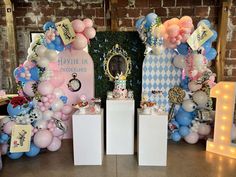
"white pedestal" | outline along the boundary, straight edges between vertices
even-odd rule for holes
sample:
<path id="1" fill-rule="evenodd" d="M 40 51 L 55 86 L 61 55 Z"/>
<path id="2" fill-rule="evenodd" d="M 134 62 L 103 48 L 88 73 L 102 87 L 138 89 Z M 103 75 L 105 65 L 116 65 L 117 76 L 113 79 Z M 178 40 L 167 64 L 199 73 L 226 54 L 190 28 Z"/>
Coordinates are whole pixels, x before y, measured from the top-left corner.
<path id="1" fill-rule="evenodd" d="M 73 121 L 73 139 L 74 159 L 74 165 L 102 165 L 102 162 L 104 150 L 104 142 L 103 115 L 103 109 L 101 109 L 101 113 L 97 114 L 80 114 L 77 112 L 74 113 L 72 117 Z"/>
<path id="2" fill-rule="evenodd" d="M 138 164 L 141 166 L 166 166 L 167 156 L 167 140 L 168 114 L 166 113 L 162 114 L 158 114 L 156 113 L 148 115 L 149 114 L 143 114 L 139 108 L 138 111 Z"/>
<path id="3" fill-rule="evenodd" d="M 129 99 L 127 100 L 107 100 L 106 103 L 106 153 L 111 155 L 111 154 L 115 155 L 115 154 L 119 155 L 132 154 L 134 153 L 134 101 L 133 99 Z"/>

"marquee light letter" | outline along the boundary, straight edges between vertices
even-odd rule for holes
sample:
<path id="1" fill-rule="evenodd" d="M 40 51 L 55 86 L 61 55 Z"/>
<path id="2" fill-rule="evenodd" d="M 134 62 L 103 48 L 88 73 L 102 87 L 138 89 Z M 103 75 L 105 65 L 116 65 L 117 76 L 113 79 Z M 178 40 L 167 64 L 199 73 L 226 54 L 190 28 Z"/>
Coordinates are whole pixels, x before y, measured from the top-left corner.
<path id="1" fill-rule="evenodd" d="M 236 85 L 236 82 L 220 82 L 215 86 L 211 89 L 211 91 L 210 96 L 216 98 L 216 107 L 215 120 L 214 135 L 214 139 L 208 139 L 207 141 L 207 145 L 206 149 L 207 151 L 222 155 L 236 159 L 236 144 L 233 144 L 231 138 L 231 133 L 235 108 Z"/>

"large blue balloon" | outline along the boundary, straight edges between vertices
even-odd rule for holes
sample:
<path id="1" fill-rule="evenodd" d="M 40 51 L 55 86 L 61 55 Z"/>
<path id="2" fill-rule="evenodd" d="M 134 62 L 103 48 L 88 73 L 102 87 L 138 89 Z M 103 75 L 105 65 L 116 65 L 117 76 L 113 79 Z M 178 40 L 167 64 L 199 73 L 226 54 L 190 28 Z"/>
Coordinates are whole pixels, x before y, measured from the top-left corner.
<path id="1" fill-rule="evenodd" d="M 186 126 L 181 126 L 179 129 L 179 134 L 183 137 L 187 136 L 190 132 L 189 128 Z"/>
<path id="2" fill-rule="evenodd" d="M 36 67 L 34 67 L 30 69 L 31 79 L 35 81 L 38 81 L 39 79 L 39 68 L 35 66 Z"/>
<path id="3" fill-rule="evenodd" d="M 138 19 L 135 24 L 136 29 L 139 29 L 140 28 L 142 23 L 145 18 L 146 17 L 142 17 Z"/>
<path id="4" fill-rule="evenodd" d="M 204 48 L 205 54 L 209 52 L 212 46 L 212 42 L 211 41 L 207 41 L 201 46 Z"/>
<path id="5" fill-rule="evenodd" d="M 153 23 L 155 23 L 157 16 L 158 18 L 157 14 L 153 13 L 149 13 L 145 18 L 146 22 L 144 26 L 145 26 L 146 29 L 149 29 Z"/>
<path id="6" fill-rule="evenodd" d="M 211 24 L 209 20 L 205 19 L 201 20 L 197 25 L 198 28 L 202 23 L 203 23 L 210 28 L 211 26 Z"/>
<path id="7" fill-rule="evenodd" d="M 21 114 L 26 114 L 30 111 L 32 107 L 30 105 L 27 107 L 26 108 L 22 106 L 18 106 L 14 107 L 13 106 L 10 102 L 7 107 L 7 111 L 8 113 L 11 117 L 15 117 Z"/>
<path id="8" fill-rule="evenodd" d="M 211 61 L 211 60 L 215 59 L 216 55 L 217 55 L 217 51 L 213 48 L 212 47 L 208 53 L 206 53 L 205 57 L 206 55 L 207 60 Z"/>
<path id="9" fill-rule="evenodd" d="M 27 80 L 26 78 L 22 77 L 20 77 L 21 72 L 22 73 L 25 73 L 25 68 L 23 67 L 17 67 L 14 71 L 13 73 L 14 77 L 23 83 L 27 83 L 26 82 L 34 80 L 34 81 L 38 81 L 39 79 L 39 71 L 38 67 L 34 66 L 36 67 L 31 68 L 29 71 L 31 75 L 30 79 Z"/>
<path id="10" fill-rule="evenodd" d="M 181 136 L 178 131 L 176 131 L 171 134 L 171 138 L 173 141 L 177 142 L 181 140 Z"/>
<path id="11" fill-rule="evenodd" d="M 190 124 L 192 120 L 192 113 L 180 110 L 179 112 L 178 110 L 178 112 L 175 117 L 176 117 L 176 121 L 180 124 L 179 125 L 183 126 L 187 126 L 190 125 Z"/>
<path id="12" fill-rule="evenodd" d="M 38 147 L 33 143 L 31 143 L 30 148 L 31 149 L 27 152 L 25 152 L 25 155 L 29 157 L 33 157 L 38 155 L 40 151 L 40 148 Z"/>
<path id="13" fill-rule="evenodd" d="M 56 29 L 55 23 L 54 23 L 51 21 L 47 22 L 46 22 L 43 27 L 43 30 L 46 31 L 50 29 L 51 28 Z"/>
<path id="14" fill-rule="evenodd" d="M 8 152 L 7 155 L 8 157 L 15 160 L 16 159 L 18 159 L 23 156 L 23 152 L 13 153 Z"/>
<path id="15" fill-rule="evenodd" d="M 189 45 L 186 43 L 181 43 L 181 44 L 177 46 L 177 48 L 178 52 L 182 55 L 187 55 L 189 52 Z"/>

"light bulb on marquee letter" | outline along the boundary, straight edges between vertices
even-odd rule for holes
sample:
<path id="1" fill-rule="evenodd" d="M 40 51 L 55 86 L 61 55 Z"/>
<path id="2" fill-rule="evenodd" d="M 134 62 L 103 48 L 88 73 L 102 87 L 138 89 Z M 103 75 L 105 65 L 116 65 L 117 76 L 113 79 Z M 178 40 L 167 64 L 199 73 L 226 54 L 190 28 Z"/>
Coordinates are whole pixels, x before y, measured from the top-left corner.
<path id="1" fill-rule="evenodd" d="M 233 124 L 233 120 L 235 108 L 236 85 L 236 82 L 220 82 L 215 86 L 211 89 L 211 91 L 210 96 L 216 98 L 216 109 L 215 118 L 214 135 L 214 139 L 208 139 L 207 141 L 207 145 L 206 149 L 207 151 L 222 155 L 236 159 L 236 144 L 233 144 L 231 140 L 231 132 Z"/>

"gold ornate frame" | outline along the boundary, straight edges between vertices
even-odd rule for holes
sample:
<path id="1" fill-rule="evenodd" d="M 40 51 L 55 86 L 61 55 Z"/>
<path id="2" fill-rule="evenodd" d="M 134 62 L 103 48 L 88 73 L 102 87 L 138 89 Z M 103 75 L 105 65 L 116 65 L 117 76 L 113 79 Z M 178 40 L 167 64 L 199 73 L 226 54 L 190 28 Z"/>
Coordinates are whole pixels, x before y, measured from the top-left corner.
<path id="1" fill-rule="evenodd" d="M 126 77 L 130 74 L 131 74 L 132 65 L 131 64 L 131 59 L 128 55 L 126 51 L 123 49 L 117 44 L 116 45 L 112 47 L 112 48 L 106 55 L 103 62 L 104 66 L 105 75 L 107 75 L 108 76 L 110 81 L 114 81 L 115 80 L 115 76 L 112 75 L 109 69 L 109 63 L 114 56 L 118 56 L 117 55 L 122 57 L 123 58 L 124 58 L 126 65 L 126 71 L 127 72 L 123 73 Z"/>

